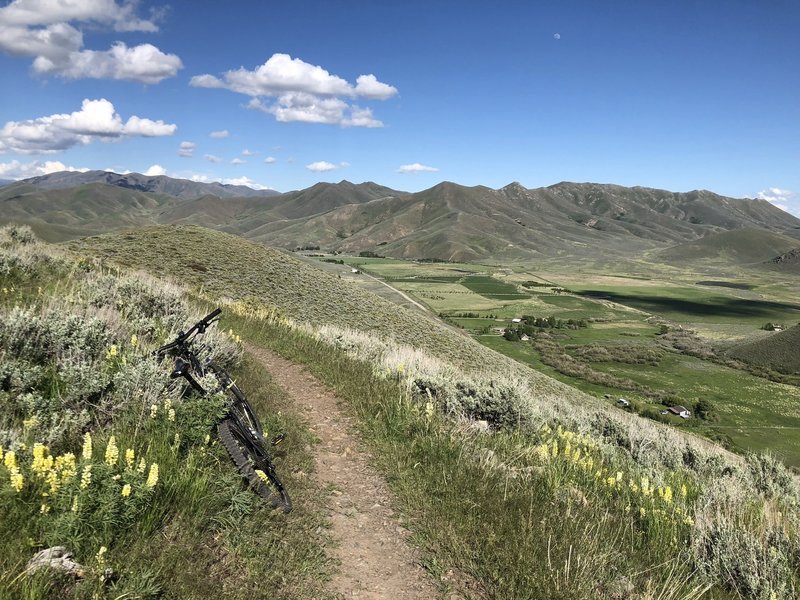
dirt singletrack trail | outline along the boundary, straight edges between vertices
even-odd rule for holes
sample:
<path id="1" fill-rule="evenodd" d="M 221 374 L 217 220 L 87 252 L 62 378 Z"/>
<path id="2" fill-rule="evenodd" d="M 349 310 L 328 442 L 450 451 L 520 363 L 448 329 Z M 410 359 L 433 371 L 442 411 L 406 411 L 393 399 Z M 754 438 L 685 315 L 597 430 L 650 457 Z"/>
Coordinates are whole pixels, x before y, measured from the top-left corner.
<path id="1" fill-rule="evenodd" d="M 336 396 L 303 368 L 267 350 L 248 344 L 245 349 L 269 371 L 275 383 L 283 388 L 305 415 L 311 429 L 321 441 L 313 450 L 316 463 L 316 477 L 322 488 L 333 488 L 328 504 L 331 511 L 332 535 L 338 546 L 332 551 L 342 564 L 331 583 L 331 590 L 347 599 L 372 600 L 384 599 L 399 600 L 432 599 L 441 597 L 430 577 L 420 565 L 416 551 L 405 541 L 410 532 L 401 526 L 391 507 L 391 496 L 384 480 L 368 463 L 367 455 L 355 433 L 354 423 L 338 406 Z"/>

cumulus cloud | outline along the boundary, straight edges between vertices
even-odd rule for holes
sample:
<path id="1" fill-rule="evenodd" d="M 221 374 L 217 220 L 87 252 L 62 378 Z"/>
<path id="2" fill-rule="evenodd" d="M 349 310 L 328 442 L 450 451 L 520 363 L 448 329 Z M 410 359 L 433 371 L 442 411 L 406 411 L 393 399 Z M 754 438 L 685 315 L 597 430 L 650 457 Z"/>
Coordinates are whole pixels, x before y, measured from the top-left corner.
<path id="1" fill-rule="evenodd" d="M 800 216 L 800 199 L 796 192 L 776 187 L 772 187 L 758 192 L 756 198 L 768 201 L 779 208 L 796 216 Z"/>
<path id="2" fill-rule="evenodd" d="M 232 159 L 231 162 L 232 165 L 239 165 L 246 164 L 247 161 L 244 160 L 237 157 L 237 158 Z"/>
<path id="3" fill-rule="evenodd" d="M 381 82 L 372 74 L 358 76 L 355 86 L 340 77 L 332 74 L 320 66 L 315 66 L 286 54 L 276 53 L 263 64 L 252 70 L 241 68 L 225 72 L 221 78 L 208 74 L 191 77 L 190 85 L 197 87 L 224 89 L 252 97 L 248 107 L 273 115 L 280 122 L 299 122 L 340 125 L 346 127 L 382 127 L 383 123 L 374 117 L 371 110 L 349 103 L 349 99 L 386 100 L 398 94 L 397 88 Z M 261 98 L 270 98 L 267 103 Z"/>
<path id="4" fill-rule="evenodd" d="M 228 185 L 235 185 L 246 186 L 258 190 L 273 189 L 268 186 L 266 186 L 256 182 L 248 177 L 243 176 L 238 178 L 222 179 L 221 183 Z"/>
<path id="5" fill-rule="evenodd" d="M 229 135 L 229 131 L 227 130 L 222 130 L 218 131 L 212 131 L 208 136 L 214 139 L 223 139 L 228 137 Z"/>
<path id="6" fill-rule="evenodd" d="M 86 145 L 95 140 L 110 141 L 132 136 L 155 137 L 171 135 L 178 129 L 176 125 L 133 116 L 124 122 L 110 101 L 103 99 L 96 100 L 84 99 L 80 110 L 69 114 L 56 114 L 25 121 L 8 121 L 0 130 L 0 152 L 11 151 L 22 154 L 45 154 L 58 152 L 79 145 Z"/>
<path id="7" fill-rule="evenodd" d="M 147 169 L 143 174 L 146 176 L 163 176 L 167 174 L 166 169 L 160 165 L 154 164 Z"/>
<path id="8" fill-rule="evenodd" d="M 0 50 L 15 56 L 33 57 L 33 71 L 42 74 L 52 74 L 71 79 L 94 78 L 129 80 L 152 85 L 174 75 L 184 66 L 177 55 L 165 53 L 151 44 L 141 44 L 130 48 L 119 40 L 107 50 L 84 49 L 83 33 L 70 23 L 90 23 L 93 27 L 104 26 L 119 31 L 134 31 L 153 32 L 159 29 L 153 20 L 141 19 L 135 15 L 135 2 L 117 3 L 113 0 L 16 0 L 0 10 Z"/>
<path id="9" fill-rule="evenodd" d="M 426 172 L 438 172 L 440 169 L 433 167 L 429 166 L 418 163 L 414 163 L 410 164 L 401 165 L 397 170 L 397 172 L 403 174 L 408 174 Z"/>
<path id="10" fill-rule="evenodd" d="M 318 161 L 306 165 L 306 168 L 311 171 L 318 172 L 325 172 L 334 170 L 338 168 L 338 166 L 332 163 L 325 161 Z"/>
<path id="11" fill-rule="evenodd" d="M 186 141 L 182 141 L 179 147 L 178 155 L 182 157 L 193 157 L 193 154 L 196 148 L 196 144 L 192 142 Z"/>
<path id="12" fill-rule="evenodd" d="M 249 157 L 250 156 L 254 156 L 259 153 L 258 152 L 249 150 L 250 149 L 245 149 L 242 151 L 242 155 L 245 156 Z"/>
<path id="13" fill-rule="evenodd" d="M 276 158 L 271 156 L 265 158 L 263 162 L 267 164 L 272 164 L 276 162 Z"/>
<path id="14" fill-rule="evenodd" d="M 213 163 L 219 163 L 223 162 L 223 158 L 210 154 L 205 154 L 204 156 L 205 160 L 206 160 Z"/>
<path id="15" fill-rule="evenodd" d="M 16 160 L 5 163 L 0 163 L 0 178 L 18 180 L 63 171 L 82 172 L 91 170 L 87 168 L 77 168 L 72 166 L 68 166 L 59 161 L 34 161 L 26 163 L 22 163 Z"/>

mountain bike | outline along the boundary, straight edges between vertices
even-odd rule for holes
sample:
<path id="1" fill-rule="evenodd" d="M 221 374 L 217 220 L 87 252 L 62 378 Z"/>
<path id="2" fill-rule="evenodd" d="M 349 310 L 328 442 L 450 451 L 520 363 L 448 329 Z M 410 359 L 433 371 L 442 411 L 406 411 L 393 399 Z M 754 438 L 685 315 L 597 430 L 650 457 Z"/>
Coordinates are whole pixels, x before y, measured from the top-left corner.
<path id="1" fill-rule="evenodd" d="M 173 341 L 161 347 L 154 353 L 160 361 L 168 355 L 174 357 L 174 367 L 170 375 L 172 379 L 183 377 L 193 389 L 204 397 L 222 392 L 229 398 L 228 413 L 217 426 L 218 437 L 239 471 L 252 489 L 272 506 L 287 513 L 292 510 L 292 504 L 289 496 L 277 475 L 267 448 L 277 446 L 285 436 L 280 434 L 269 440 L 265 439 L 260 422 L 245 395 L 226 371 L 210 359 L 200 360 L 200 349 L 195 344 L 197 336 L 203 335 L 210 326 L 218 321 L 221 309 L 217 308 L 185 332 L 180 331 Z M 208 374 L 213 375 L 219 386 L 209 391 L 199 382 Z"/>

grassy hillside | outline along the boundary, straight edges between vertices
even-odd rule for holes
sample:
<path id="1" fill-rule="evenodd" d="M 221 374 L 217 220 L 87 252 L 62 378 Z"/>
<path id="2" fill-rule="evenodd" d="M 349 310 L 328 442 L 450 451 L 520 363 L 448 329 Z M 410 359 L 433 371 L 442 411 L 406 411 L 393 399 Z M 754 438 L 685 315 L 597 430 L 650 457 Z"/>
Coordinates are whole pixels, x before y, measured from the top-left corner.
<path id="1" fill-rule="evenodd" d="M 788 373 L 800 373 L 800 325 L 796 325 L 784 331 L 774 333 L 763 339 L 750 343 L 738 345 L 726 351 L 727 355 L 748 363 L 764 366 Z"/>
<path id="2" fill-rule="evenodd" d="M 465 337 L 353 290 L 347 283 L 302 266 L 291 258 L 232 237 L 195 228 L 165 227 L 72 243 L 84 259 L 68 258 L 78 277 L 121 277 L 107 271 L 89 254 L 106 255 L 190 280 L 196 293 L 224 305 L 229 324 L 249 340 L 302 362 L 341 396 L 355 417 L 425 554 L 425 563 L 434 574 L 463 573 L 489 598 L 792 598 L 799 588 L 797 484 L 780 464 L 767 456 L 738 460 L 718 449 L 662 427 L 594 406 L 587 398 L 473 344 Z M 271 540 L 301 529 L 320 532 L 317 522 L 260 522 L 246 511 L 232 516 L 215 506 L 220 523 L 203 521 L 184 531 L 167 527 L 185 497 L 164 495 L 160 518 L 136 535 L 116 534 L 107 554 L 118 564 L 124 557 L 160 557 L 173 545 L 161 542 L 165 537 L 238 530 L 238 545 L 220 573 L 203 563 L 189 574 L 168 596 L 255 594 L 276 587 L 292 598 L 317 598 L 322 594 L 311 582 L 323 580 L 328 566 L 309 550 L 319 545 L 319 533 L 283 544 Z M 28 278 L 31 262 L 15 242 L 2 255 L 17 290 L 25 288 L 30 297 L 15 300 L 23 305 L 38 296 L 37 280 Z M 187 561 L 173 552 L 171 572 L 160 561 L 150 568 L 157 574 L 128 579 L 114 591 L 95 585 L 86 590 L 111 597 L 140 594 L 146 582 L 179 570 Z M 179 411 L 175 421 L 154 419 L 152 427 L 164 427 L 166 448 L 152 447 L 164 464 L 182 464 L 170 456 L 175 424 L 184 420 Z M 90 314 L 111 315 L 141 297 L 122 288 L 116 295 L 103 294 L 107 308 Z M 80 310 L 97 297 L 87 291 L 59 295 L 63 302 Z M 114 332 L 127 364 L 139 364 L 130 353 L 129 329 Z M 20 541 L 5 557 L 16 574 L 25 551 Z M 96 424 L 98 453 L 108 447 L 108 421 Z M 0 499 L 7 514 L 16 497 L 3 477 Z M 215 463 L 185 470 L 195 486 Z M 25 509 L 28 522 L 44 528 L 47 516 L 34 518 L 39 501 Z M 261 557 L 251 549 L 255 529 L 267 536 Z M 38 585 L 34 580 L 2 580 L 3 586 Z M 129 444 L 125 428 L 113 430 L 123 448 Z M 81 558 L 94 561 L 96 537 Z M 24 429 L 24 414 L 14 415 L 15 428 Z M 100 346 L 100 361 L 109 361 L 106 343 Z M 313 499 L 301 494 L 300 504 L 313 507 Z M 309 319 L 287 319 L 286 314 L 309 314 Z M 290 581 L 275 581 L 286 572 L 295 575 Z M 260 575 L 266 584 L 258 589 L 253 582 Z M 149 563 L 130 561 L 133 571 Z M 299 475 L 290 484 L 303 490 Z M 290 407 L 282 407 L 280 415 L 291 415 Z M 164 469 L 179 478 L 179 468 Z M 1 314 L 13 310 L 9 299 Z M 244 376 L 255 371 L 245 363 Z M 157 539 L 161 553 L 151 551 Z"/>
<path id="3" fill-rule="evenodd" d="M 731 265 L 760 264 L 797 246 L 797 240 L 788 236 L 763 230 L 746 229 L 710 234 L 696 241 L 682 244 L 666 249 L 655 254 L 658 259 L 671 263 L 682 264 L 701 262 L 717 262 Z"/>

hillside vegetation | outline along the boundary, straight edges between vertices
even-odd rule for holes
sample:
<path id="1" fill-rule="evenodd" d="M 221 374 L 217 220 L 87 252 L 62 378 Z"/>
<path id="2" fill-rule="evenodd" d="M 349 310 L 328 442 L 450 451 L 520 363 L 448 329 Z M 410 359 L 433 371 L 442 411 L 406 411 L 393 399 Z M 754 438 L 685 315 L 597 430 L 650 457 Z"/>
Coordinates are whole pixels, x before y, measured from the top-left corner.
<path id="1" fill-rule="evenodd" d="M 165 178 L 93 172 L 84 174 L 61 173 L 26 180 L 0 189 L 4 210 L 0 221 L 30 224 L 45 240 L 60 241 L 81 236 L 81 232 L 100 233 L 127 227 L 157 224 L 194 224 L 229 232 L 276 247 L 291 249 L 308 247 L 354 254 L 366 251 L 397 257 L 459 261 L 472 260 L 517 261 L 559 256 L 596 258 L 599 247 L 607 257 L 626 261 L 643 252 L 693 242 L 714 234 L 732 232 L 728 247 L 747 247 L 754 235 L 800 237 L 800 221 L 765 201 L 727 198 L 705 191 L 682 193 L 640 187 L 564 182 L 544 188 L 528 189 L 515 182 L 498 190 L 482 186 L 468 187 L 446 182 L 416 193 L 404 193 L 373 183 L 321 183 L 306 189 L 280 194 Z M 766 260 L 787 249 L 785 243 L 758 242 L 754 248 L 775 247 L 776 252 L 753 260 Z"/>
<path id="2" fill-rule="evenodd" d="M 738 345 L 726 351 L 727 355 L 748 363 L 773 368 L 788 373 L 800 373 L 800 324 L 783 331 L 772 334 L 765 338 L 749 343 Z"/>
<path id="3" fill-rule="evenodd" d="M 777 460 L 753 455 L 743 461 L 707 443 L 609 408 L 576 391 L 491 352 L 459 334 L 381 300 L 283 254 L 233 237 L 197 228 L 165 227 L 77 241 L 69 246 L 76 252 L 187 279 L 201 296 L 223 304 L 241 320 L 239 327 L 249 339 L 305 363 L 349 402 L 427 552 L 432 567 L 452 565 L 475 577 L 492 597 L 616 598 L 691 598 L 713 591 L 715 597 L 790 598 L 798 586 L 798 493 L 795 480 Z"/>

